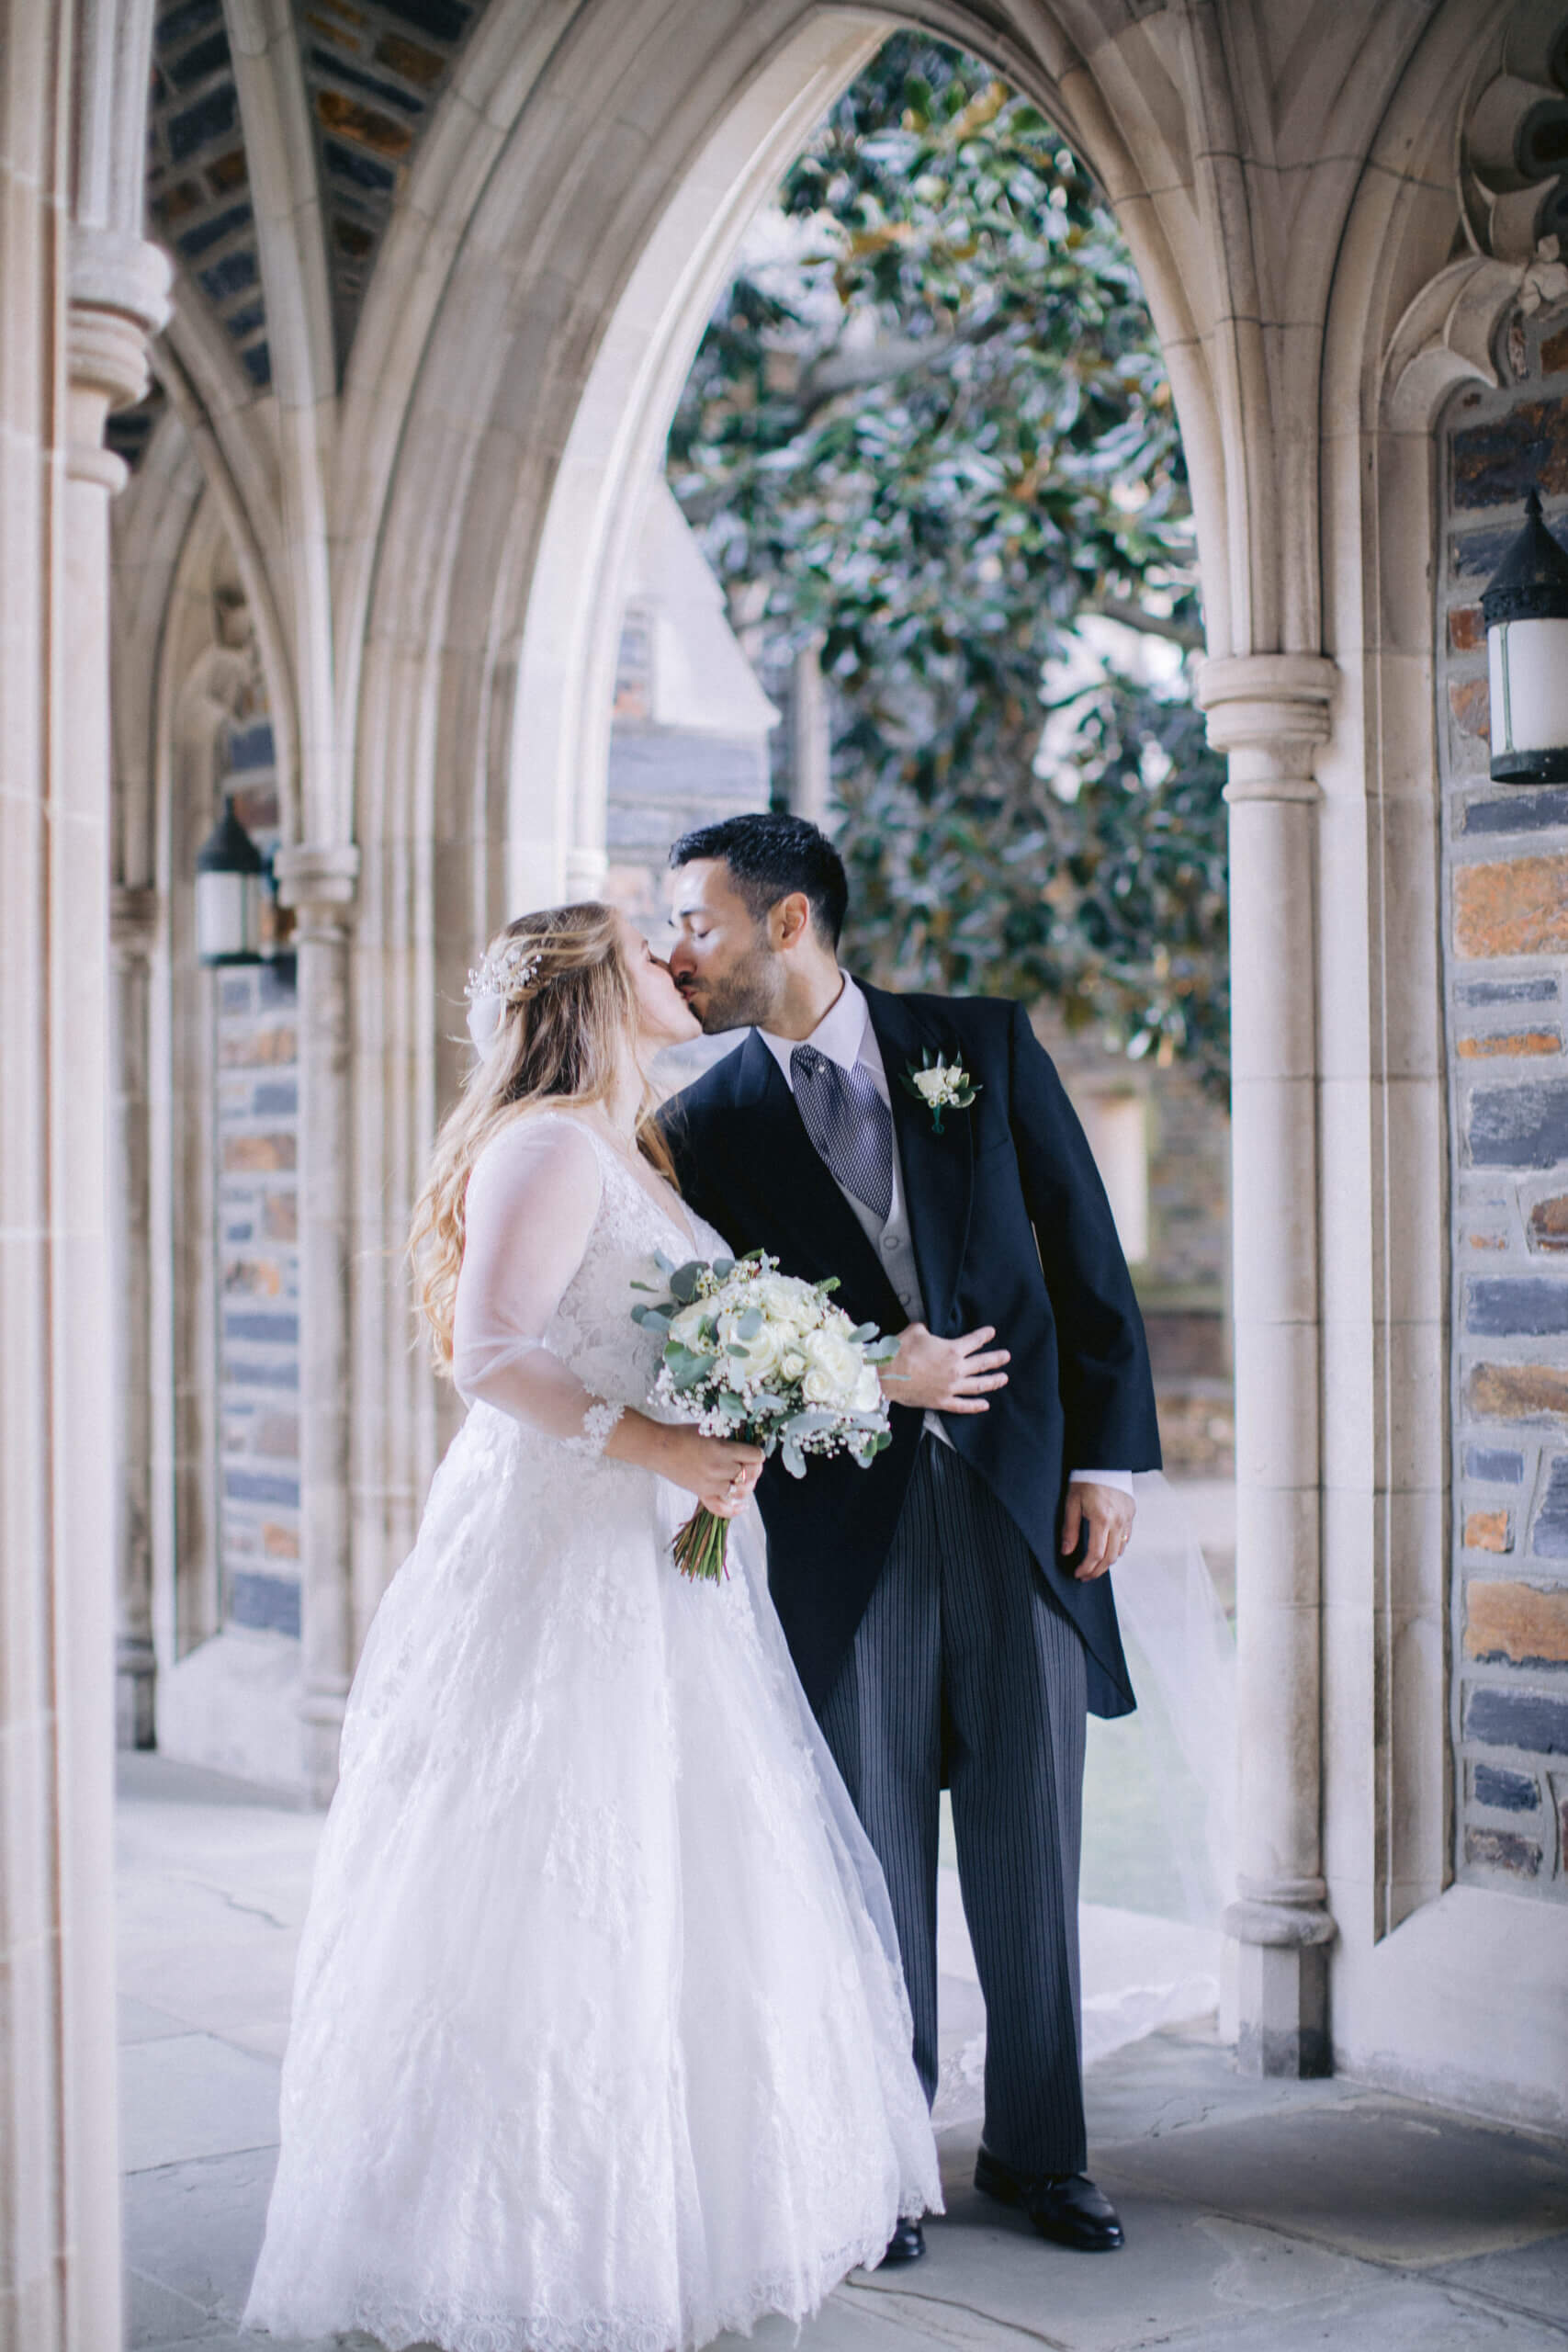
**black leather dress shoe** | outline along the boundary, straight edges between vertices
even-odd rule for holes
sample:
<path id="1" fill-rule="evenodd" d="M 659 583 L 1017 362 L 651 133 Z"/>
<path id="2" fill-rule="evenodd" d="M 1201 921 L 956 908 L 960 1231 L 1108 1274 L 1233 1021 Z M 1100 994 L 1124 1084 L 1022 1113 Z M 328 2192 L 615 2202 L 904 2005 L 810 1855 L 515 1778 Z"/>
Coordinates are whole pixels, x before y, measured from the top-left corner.
<path id="1" fill-rule="evenodd" d="M 1085 2174 L 1059 2177 L 1027 2176 L 1014 2171 L 981 2146 L 976 2164 L 974 2184 L 984 2194 L 1024 2211 L 1043 2237 L 1077 2251 L 1108 2251 L 1122 2248 L 1125 2240 L 1120 2218 L 1111 2203 Z"/>
<path id="2" fill-rule="evenodd" d="M 884 2266 L 893 2266 L 911 2263 L 923 2257 L 927 2252 L 921 2222 L 918 2220 L 900 2219 L 889 2242 L 884 2258 Z"/>

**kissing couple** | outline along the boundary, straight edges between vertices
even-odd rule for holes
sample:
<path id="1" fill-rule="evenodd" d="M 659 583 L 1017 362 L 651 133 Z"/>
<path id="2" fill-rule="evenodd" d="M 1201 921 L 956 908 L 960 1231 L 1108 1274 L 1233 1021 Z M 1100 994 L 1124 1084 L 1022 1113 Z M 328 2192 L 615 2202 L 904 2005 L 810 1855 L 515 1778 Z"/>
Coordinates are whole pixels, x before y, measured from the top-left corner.
<path id="1" fill-rule="evenodd" d="M 891 994 L 856 983 L 836 959 L 848 888 L 832 844 L 795 817 L 730 818 L 673 845 L 674 942 L 666 963 L 607 905 L 556 907 L 508 924 L 470 983 L 479 1057 L 440 1137 L 413 1224 L 413 1261 L 436 1360 L 470 1408 L 435 1476 L 415 1547 L 379 1603 L 355 1678 L 300 1951 L 283 2085 L 280 2162 L 244 2324 L 298 2339 L 363 2329 L 391 2348 L 433 2342 L 447 2352 L 684 2352 L 773 2312 L 799 2321 L 854 2267 L 916 2260 L 942 2197 L 929 2108 L 936 2088 L 939 1792 L 950 1787 L 963 1898 L 986 2007 L 985 2126 L 976 2181 L 1060 2245 L 1118 2248 L 1120 2219 L 1088 2176 L 1079 2044 L 1077 1894 L 1086 1716 L 1133 1707 L 1108 1574 L 1132 1530 L 1131 1474 L 1159 1464 L 1145 1339 L 1103 1187 L 1054 1068 L 1016 1003 Z M 901 1343 L 883 1372 L 893 1440 L 866 1464 L 840 1453 L 791 1477 L 756 1446 L 705 1433 L 653 1395 L 661 1341 L 630 1313 L 652 1267 L 762 1250 Z M 646 1069 L 700 1028 L 744 1042 L 660 1110 Z M 694 1497 L 728 1528 L 727 1579 L 682 1577 L 671 1542 Z"/>

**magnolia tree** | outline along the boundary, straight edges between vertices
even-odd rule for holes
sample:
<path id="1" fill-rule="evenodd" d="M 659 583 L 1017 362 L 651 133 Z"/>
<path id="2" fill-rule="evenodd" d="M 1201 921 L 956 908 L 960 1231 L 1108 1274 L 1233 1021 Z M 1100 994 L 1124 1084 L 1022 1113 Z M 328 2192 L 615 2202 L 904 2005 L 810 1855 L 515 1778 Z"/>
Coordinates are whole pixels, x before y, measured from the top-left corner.
<path id="1" fill-rule="evenodd" d="M 895 985 L 1051 997 L 1072 1028 L 1091 1026 L 1129 1055 L 1187 1059 L 1224 1091 L 1227 1035 L 1224 777 L 1191 703 L 1190 672 L 1201 638 L 1190 501 L 1168 379 L 1126 245 L 1088 177 L 1042 114 L 973 60 L 905 34 L 891 40 L 824 121 L 754 230 L 697 355 L 670 439 L 668 476 L 740 617 L 772 656 L 815 645 L 830 687 L 835 826 L 854 889 L 852 952 L 861 969 Z"/>

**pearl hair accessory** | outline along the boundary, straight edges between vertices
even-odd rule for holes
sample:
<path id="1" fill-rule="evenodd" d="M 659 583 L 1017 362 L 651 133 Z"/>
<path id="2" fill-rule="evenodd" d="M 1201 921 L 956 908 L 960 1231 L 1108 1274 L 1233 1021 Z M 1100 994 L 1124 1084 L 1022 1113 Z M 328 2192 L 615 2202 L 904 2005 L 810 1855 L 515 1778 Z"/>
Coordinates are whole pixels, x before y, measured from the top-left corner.
<path id="1" fill-rule="evenodd" d="M 522 939 L 510 939 L 498 950 L 488 954 L 468 973 L 466 993 L 468 1004 L 468 1025 L 471 1040 L 482 1055 L 499 1037 L 505 1009 L 522 999 L 532 983 L 543 960 L 542 952 Z"/>

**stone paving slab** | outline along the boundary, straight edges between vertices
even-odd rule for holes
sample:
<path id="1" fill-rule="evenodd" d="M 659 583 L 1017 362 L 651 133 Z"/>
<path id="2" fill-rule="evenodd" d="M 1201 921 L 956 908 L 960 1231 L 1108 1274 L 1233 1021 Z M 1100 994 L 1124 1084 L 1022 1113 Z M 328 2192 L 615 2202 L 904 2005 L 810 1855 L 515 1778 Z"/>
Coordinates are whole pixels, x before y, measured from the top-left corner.
<path id="1" fill-rule="evenodd" d="M 124 2227 L 129 2257 L 133 2267 L 163 2283 L 216 2323 L 232 2331 L 237 2326 L 261 2245 L 276 2152 L 270 2146 L 205 2160 L 175 2164 L 129 2177 L 124 2185 Z"/>
<path id="2" fill-rule="evenodd" d="M 189 2022 L 125 1994 L 120 1995 L 118 2009 L 118 2041 L 120 2048 L 184 2034 L 188 2029 Z"/>
<path id="3" fill-rule="evenodd" d="M 1101 2172 L 1196 2210 L 1225 2213 L 1380 2262 L 1419 2267 L 1517 2247 L 1568 2228 L 1568 2168 L 1561 2153 L 1521 2133 L 1368 2092 L 1337 2101 L 1233 2121 L 1222 2120 L 1158 2142 L 1122 2143 L 1100 2155 Z"/>
<path id="4" fill-rule="evenodd" d="M 1249 2312 L 1277 2311 L 1359 2290 L 1381 2278 L 1378 2269 L 1327 2248 L 1189 2207 L 1122 2182 L 1113 2155 L 1094 2157 L 1095 2175 L 1118 2204 L 1127 2230 L 1127 2247 L 1115 2255 L 1086 2256 L 1046 2244 L 1021 2216 L 981 2197 L 971 2185 L 975 2138 L 952 2135 L 942 2151 L 948 2217 L 928 2226 L 930 2253 L 918 2272 L 874 2274 L 865 2283 L 873 2292 L 936 2300 L 957 2310 L 980 2311 L 1003 2332 L 1033 2333 L 1082 2352 L 1113 2352 L 1120 2346 L 1159 2340 L 1162 2335 L 1211 2330 Z"/>
<path id="5" fill-rule="evenodd" d="M 155 2342 L 187 2341 L 231 2333 L 222 2319 L 164 2284 L 130 2267 L 125 2277 L 125 2311 L 128 2345 L 139 2346 Z"/>
<path id="6" fill-rule="evenodd" d="M 1499 2255 L 1491 2254 L 1444 2266 L 1428 2275 L 1439 2282 L 1488 2299 L 1500 2299 L 1520 2310 L 1568 2325 L 1568 2233 Z"/>
<path id="7" fill-rule="evenodd" d="M 214 2156 L 277 2143 L 278 2065 L 207 2034 L 184 2034 L 129 2047 L 120 2052 L 122 2167 L 129 2175 L 196 2158 Z"/>
<path id="8" fill-rule="evenodd" d="M 1507 2310 L 1471 2306 L 1421 2281 L 1385 2279 L 1364 2292 L 1297 2311 L 1258 2317 L 1229 2328 L 1151 2339 L 1160 2345 L 1189 2346 L 1211 2352 L 1562 2352 L 1568 2330 Z"/>
<path id="9" fill-rule="evenodd" d="M 1568 2146 L 1373 2092 L 1351 2082 L 1266 2082 L 1240 2075 L 1206 2025 L 1150 2035 L 1094 2064 L 1087 2079 L 1092 2168 L 1122 2207 L 1129 2233 L 1124 2253 L 1089 2258 L 1044 2245 L 1020 2217 L 979 2198 L 971 2182 L 978 2125 L 958 2113 L 941 2139 L 948 2215 L 929 2224 L 929 2257 L 914 2269 L 855 2275 L 802 2330 L 767 2320 L 750 2341 L 761 2352 L 1149 2352 L 1161 2346 L 1224 2352 L 1568 2352 Z M 146 1759 L 147 1815 L 123 1823 L 125 2180 L 129 2341 L 133 2352 L 375 2352 L 367 2338 L 299 2347 L 236 2333 L 260 2243 L 276 2156 L 276 2088 L 292 1957 L 319 1823 L 258 1804 L 253 1794 Z M 955 1938 L 942 1982 L 944 2052 L 960 2052 L 984 2014 Z"/>

